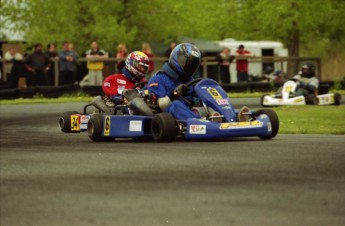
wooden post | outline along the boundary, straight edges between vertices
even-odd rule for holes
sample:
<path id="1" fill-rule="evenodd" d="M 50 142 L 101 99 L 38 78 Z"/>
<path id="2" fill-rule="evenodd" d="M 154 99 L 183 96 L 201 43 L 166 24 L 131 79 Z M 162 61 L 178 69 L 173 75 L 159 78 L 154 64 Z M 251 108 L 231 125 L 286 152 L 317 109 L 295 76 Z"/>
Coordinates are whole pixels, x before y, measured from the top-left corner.
<path id="1" fill-rule="evenodd" d="M 55 73 L 54 84 L 55 86 L 59 86 L 59 73 L 58 64 L 58 60 L 54 60 L 54 75 Z"/>

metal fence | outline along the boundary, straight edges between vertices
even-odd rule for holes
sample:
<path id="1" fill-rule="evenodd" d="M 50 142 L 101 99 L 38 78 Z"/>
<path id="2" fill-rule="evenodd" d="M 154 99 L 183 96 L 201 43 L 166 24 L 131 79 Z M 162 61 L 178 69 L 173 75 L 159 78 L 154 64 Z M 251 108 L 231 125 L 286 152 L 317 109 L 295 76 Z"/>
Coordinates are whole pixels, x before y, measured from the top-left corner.
<path id="1" fill-rule="evenodd" d="M 263 65 L 269 63 L 273 64 L 275 70 L 279 70 L 284 71 L 287 76 L 291 77 L 299 71 L 299 68 L 302 62 L 311 61 L 315 63 L 317 69 L 317 73 L 320 80 L 322 80 L 322 67 L 320 58 L 312 57 L 282 57 L 274 56 L 272 57 L 238 57 L 231 63 L 231 67 L 235 67 L 236 63 L 236 59 L 248 59 L 249 61 L 250 67 L 255 67 L 252 65 Z M 218 81 L 220 77 L 219 72 L 218 62 L 216 61 L 216 57 L 203 57 L 202 60 L 201 66 L 199 70 L 201 77 L 209 77 L 214 79 Z M 103 71 L 104 75 L 106 76 L 113 73 L 118 73 L 117 66 L 117 62 L 124 60 L 119 58 L 109 58 L 101 60 L 105 63 L 105 67 Z M 154 57 L 150 59 L 155 63 L 155 72 L 161 69 L 163 64 L 169 59 L 165 57 Z M 56 60 L 53 62 L 54 66 L 55 75 L 54 82 L 54 86 L 59 86 L 59 62 L 60 61 Z M 79 65 L 88 61 L 99 61 L 99 59 L 79 58 L 78 63 Z M 4 71 L 2 71 L 2 80 L 6 82 L 6 76 Z M 254 72 L 261 75 L 264 70 L 259 70 Z M 7 63 L 4 59 L 0 61 L 3 65 Z"/>

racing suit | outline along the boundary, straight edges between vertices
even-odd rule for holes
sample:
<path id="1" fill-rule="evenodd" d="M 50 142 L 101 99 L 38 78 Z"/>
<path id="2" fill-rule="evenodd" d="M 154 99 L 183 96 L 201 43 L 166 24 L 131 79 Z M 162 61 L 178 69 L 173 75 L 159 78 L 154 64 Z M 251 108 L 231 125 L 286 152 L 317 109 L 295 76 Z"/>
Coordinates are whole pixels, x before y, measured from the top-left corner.
<path id="1" fill-rule="evenodd" d="M 314 76 L 310 78 L 301 76 L 300 74 L 297 75 L 293 77 L 296 80 L 298 80 L 298 87 L 295 93 L 296 93 L 297 96 L 303 96 L 314 95 L 319 86 L 319 80 Z"/>
<path id="2" fill-rule="evenodd" d="M 132 76 L 130 72 L 125 68 L 122 69 L 123 74 L 115 74 L 107 76 L 104 80 L 102 86 L 103 91 L 105 95 L 109 96 L 115 105 L 122 104 L 122 99 L 121 95 L 124 90 L 127 89 L 132 89 L 135 85 L 135 83 L 131 80 Z M 145 81 L 144 79 L 141 81 Z"/>
<path id="3" fill-rule="evenodd" d="M 151 78 L 148 83 L 148 90 L 150 94 L 154 94 L 158 100 L 158 104 L 161 109 L 162 110 L 171 114 L 175 119 L 180 120 L 185 120 L 189 118 L 200 118 L 200 116 L 192 111 L 186 102 L 180 99 L 176 99 L 171 102 L 171 99 L 173 99 L 173 93 L 175 89 L 178 85 L 182 84 L 182 82 L 179 78 L 179 75 L 170 67 L 168 63 L 163 64 L 163 71 L 159 71 L 153 76 Z M 160 103 L 165 102 L 162 104 Z"/>

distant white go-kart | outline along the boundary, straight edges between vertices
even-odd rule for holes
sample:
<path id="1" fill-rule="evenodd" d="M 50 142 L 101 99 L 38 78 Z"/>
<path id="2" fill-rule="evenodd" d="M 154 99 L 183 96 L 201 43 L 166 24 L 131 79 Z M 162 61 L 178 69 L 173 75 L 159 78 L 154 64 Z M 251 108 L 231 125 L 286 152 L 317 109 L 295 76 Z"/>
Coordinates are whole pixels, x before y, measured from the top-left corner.
<path id="1" fill-rule="evenodd" d="M 273 95 L 264 94 L 261 98 L 261 105 L 264 107 L 268 106 L 272 106 L 301 105 L 311 104 L 312 105 L 340 105 L 341 95 L 338 93 L 328 93 L 328 89 L 323 91 L 324 94 L 317 95 L 317 91 L 315 95 L 303 96 L 295 96 L 295 92 L 299 84 L 292 80 L 288 80 L 290 81 L 285 82 L 281 90 L 279 90 L 277 94 Z"/>

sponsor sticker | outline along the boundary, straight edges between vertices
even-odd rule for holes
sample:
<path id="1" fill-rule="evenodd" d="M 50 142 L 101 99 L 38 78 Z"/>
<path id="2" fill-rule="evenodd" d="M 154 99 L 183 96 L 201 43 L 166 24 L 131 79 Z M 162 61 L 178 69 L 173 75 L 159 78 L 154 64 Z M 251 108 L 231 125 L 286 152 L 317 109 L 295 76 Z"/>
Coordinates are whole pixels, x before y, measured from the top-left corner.
<path id="1" fill-rule="evenodd" d="M 227 99 L 217 99 L 216 101 L 218 105 L 228 105 L 229 104 Z"/>
<path id="2" fill-rule="evenodd" d="M 69 116 L 71 117 L 71 131 L 80 131 L 80 123 L 79 118 L 80 120 L 80 116 L 79 114 L 77 115 L 73 115 Z"/>
<path id="3" fill-rule="evenodd" d="M 83 130 L 87 130 L 87 124 L 80 124 L 80 129 Z"/>
<path id="4" fill-rule="evenodd" d="M 110 134 L 110 125 L 111 119 L 110 121 L 110 116 L 106 116 L 104 122 L 104 134 L 105 136 L 109 136 Z"/>
<path id="5" fill-rule="evenodd" d="M 120 84 L 126 84 L 126 81 L 121 79 L 117 79 L 117 83 Z"/>
<path id="6" fill-rule="evenodd" d="M 118 87 L 117 91 L 118 89 L 118 94 L 122 94 L 123 90 L 125 90 L 125 86 L 118 86 Z"/>
<path id="7" fill-rule="evenodd" d="M 80 123 L 87 123 L 91 117 L 90 115 L 81 115 L 80 118 Z"/>
<path id="8" fill-rule="evenodd" d="M 246 122 L 235 122 L 225 123 L 221 123 L 220 128 L 221 129 L 229 129 L 246 128 L 251 128 L 262 127 L 263 123 L 261 121 L 255 120 L 256 121 Z"/>
<path id="9" fill-rule="evenodd" d="M 142 129 L 142 121 L 135 120 L 131 120 L 129 126 L 129 131 L 136 132 L 140 132 Z"/>
<path id="10" fill-rule="evenodd" d="M 333 103 L 335 103 L 334 94 L 323 94 L 325 95 L 321 95 L 317 97 L 319 101 L 319 105 L 335 104 Z"/>
<path id="11" fill-rule="evenodd" d="M 303 102 L 304 98 L 302 97 L 300 98 L 296 98 L 294 101 L 294 103 L 298 103 Z"/>
<path id="12" fill-rule="evenodd" d="M 192 134 L 206 134 L 206 125 L 190 125 L 189 128 L 189 133 Z"/>
<path id="13" fill-rule="evenodd" d="M 105 87 L 110 87 L 110 82 L 104 82 L 103 85 Z"/>

